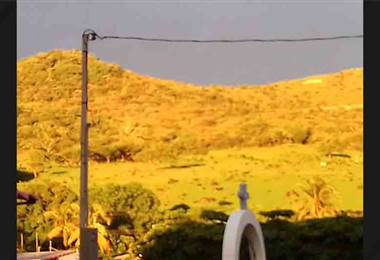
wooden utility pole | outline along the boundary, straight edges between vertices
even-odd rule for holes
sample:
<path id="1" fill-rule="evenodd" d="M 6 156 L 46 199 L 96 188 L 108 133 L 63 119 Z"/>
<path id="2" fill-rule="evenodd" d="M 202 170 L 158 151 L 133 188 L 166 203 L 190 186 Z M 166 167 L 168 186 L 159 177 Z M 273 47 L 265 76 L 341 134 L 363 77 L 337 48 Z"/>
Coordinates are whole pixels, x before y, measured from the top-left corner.
<path id="1" fill-rule="evenodd" d="M 97 259 L 97 241 L 89 238 L 96 236 L 96 229 L 88 229 L 88 125 L 87 121 L 88 101 L 88 93 L 87 89 L 88 81 L 88 41 L 95 40 L 96 38 L 96 33 L 91 30 L 85 30 L 82 35 L 82 90 L 81 113 L 81 157 L 80 180 L 80 260 L 90 260 Z M 89 234 L 93 234 L 93 236 L 89 236 Z"/>

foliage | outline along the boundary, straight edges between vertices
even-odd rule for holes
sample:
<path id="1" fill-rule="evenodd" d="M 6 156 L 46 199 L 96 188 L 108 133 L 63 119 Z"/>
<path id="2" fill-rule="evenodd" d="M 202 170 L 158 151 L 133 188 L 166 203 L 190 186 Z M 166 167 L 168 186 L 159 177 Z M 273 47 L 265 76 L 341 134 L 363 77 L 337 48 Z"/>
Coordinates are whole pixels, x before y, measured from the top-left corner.
<path id="1" fill-rule="evenodd" d="M 182 203 L 180 204 L 174 205 L 170 210 L 174 211 L 176 210 L 180 210 L 186 212 L 191 208 L 186 204 Z"/>
<path id="2" fill-rule="evenodd" d="M 155 215 L 158 213 L 158 208 L 160 203 L 156 196 L 150 191 L 142 187 L 141 184 L 131 183 L 131 184 L 120 186 L 122 185 L 111 184 L 100 187 L 94 187 L 90 193 L 90 198 L 92 203 L 96 203 L 103 207 L 105 211 L 109 213 L 111 217 L 114 215 L 125 215 L 131 222 L 127 223 L 139 232 L 143 232 L 148 229 L 154 220 Z"/>
<path id="3" fill-rule="evenodd" d="M 203 219 L 213 221 L 220 223 L 224 223 L 227 222 L 229 216 L 223 212 L 211 210 L 203 210 L 201 213 L 200 217 Z"/>
<path id="4" fill-rule="evenodd" d="M 47 234 L 47 238 L 50 239 L 61 237 L 63 240 L 63 246 L 66 248 L 73 245 L 75 242 L 79 243 L 79 229 L 77 224 L 79 221 L 79 206 L 77 203 L 73 203 L 69 204 L 65 203 L 53 210 L 45 211 L 43 215 L 48 221 L 51 221 L 51 224 L 54 228 Z"/>
<path id="5" fill-rule="evenodd" d="M 296 80 L 263 86 L 227 88 L 216 86 L 200 88 L 193 85 L 147 77 L 123 70 L 117 65 L 107 64 L 89 55 L 89 81 L 90 159 L 98 162 L 159 160 L 177 157 L 184 154 L 205 153 L 213 149 L 260 146 L 273 146 L 287 143 L 316 144 L 334 143 L 336 136 L 341 138 L 339 149 L 362 149 L 362 108 L 345 109 L 344 104 L 362 104 L 362 70 L 347 70 L 339 74 L 345 78 L 343 88 L 326 87 L 341 81 L 335 74 L 321 76 L 323 84 L 309 85 L 302 84 L 303 80 Z M 80 104 L 80 63 L 80 53 L 76 51 L 50 51 L 19 61 L 17 67 L 17 131 L 18 163 L 24 166 L 26 170 L 37 174 L 45 170 L 47 165 L 53 161 L 62 165 L 79 165 Z M 39 158 L 35 157 L 36 152 L 43 154 Z"/>
<path id="6" fill-rule="evenodd" d="M 308 220 L 300 222 L 290 222 L 283 220 L 272 220 L 261 224 L 265 240 L 267 259 L 362 259 L 363 223 L 363 218 L 337 217 L 335 218 L 327 218 L 316 220 Z M 143 259 L 176 259 L 180 260 L 193 259 L 221 259 L 223 233 L 225 228 L 224 224 L 215 224 L 182 219 L 182 221 L 172 225 L 164 230 L 156 231 L 152 231 L 146 236 L 145 241 L 140 244 L 140 249 L 135 253 L 142 255 Z"/>
<path id="7" fill-rule="evenodd" d="M 295 213 L 293 210 L 273 210 L 269 211 L 263 211 L 259 212 L 259 214 L 269 219 L 270 220 L 279 219 L 283 218 L 288 219 L 292 217 Z"/>
<path id="8" fill-rule="evenodd" d="M 145 259 L 220 259 L 225 220 L 229 216 L 222 212 L 211 210 L 203 210 L 199 218 L 182 210 L 184 205 L 176 206 L 177 210 L 159 210 L 159 202 L 153 193 L 136 183 L 126 185 L 108 185 L 91 189 L 90 225 L 97 228 L 101 239 L 98 243 L 104 255 L 121 254 L 128 252 L 132 259 L 140 255 Z M 354 214 L 345 211 L 343 216 L 291 222 L 275 218 L 262 224 L 268 258 L 273 259 L 318 259 L 346 259 L 359 259 L 361 254 L 363 225 L 363 217 L 348 217 Z M 78 246 L 78 197 L 67 186 L 54 182 L 41 182 L 31 181 L 26 183 L 21 183 L 18 188 L 39 196 L 40 200 L 36 204 L 29 206 L 21 206 L 18 211 L 17 220 L 18 232 L 24 234 L 26 249 L 30 251 L 34 250 L 34 238 L 37 231 L 44 250 L 48 249 L 48 239 L 56 237 L 54 247 L 61 248 Z M 286 210 L 265 211 L 265 216 L 289 216 L 292 211 Z M 133 211 L 135 207 L 150 217 L 145 218 Z"/>
<path id="9" fill-rule="evenodd" d="M 38 197 L 38 200 L 35 204 L 26 206 L 19 206 L 17 210 L 17 226 L 18 232 L 23 232 L 25 239 L 26 250 L 35 250 L 34 245 L 34 239 L 37 232 L 43 247 L 47 248 L 48 238 L 49 232 L 52 232 L 54 228 L 59 228 L 49 235 L 56 233 L 65 234 L 64 237 L 63 246 L 69 246 L 67 244 L 69 237 L 73 230 L 72 221 L 76 220 L 75 211 L 75 207 L 71 208 L 73 204 L 77 203 L 78 197 L 70 188 L 57 182 L 47 182 L 43 183 L 29 182 L 17 187 L 23 191 L 32 194 Z M 69 220 L 70 224 L 65 225 L 65 221 Z"/>
<path id="10" fill-rule="evenodd" d="M 262 224 L 262 228 L 265 239 L 266 250 L 268 259 L 358 259 L 362 259 L 363 223 L 363 218 L 337 217 L 333 218 L 325 218 L 314 220 L 307 220 L 293 223 L 283 220 L 273 220 Z"/>
<path id="11" fill-rule="evenodd" d="M 17 170 L 17 182 L 23 182 L 32 180 L 34 177 L 34 175 L 30 172 L 19 170 Z"/>
<path id="12" fill-rule="evenodd" d="M 255 186 L 254 205 L 263 209 L 270 209 L 276 204 L 289 206 L 282 194 L 304 174 L 311 172 L 310 176 L 327 171 L 332 177 L 322 181 L 312 179 L 289 193 L 296 203 L 295 211 L 298 218 L 303 219 L 337 215 L 332 201 L 335 191 L 328 183 L 333 179 L 340 185 L 338 190 L 352 195 L 350 187 L 361 181 L 360 160 L 330 158 L 323 165 L 321 155 L 338 152 L 351 153 L 362 152 L 362 70 L 348 70 L 341 73 L 345 78 L 343 87 L 334 87 L 338 80 L 335 74 L 320 76 L 322 84 L 304 85 L 302 79 L 263 86 L 227 88 L 216 86 L 202 88 L 188 84 L 145 77 L 121 69 L 118 65 L 106 64 L 89 55 L 89 79 L 90 165 L 94 186 L 90 190 L 90 224 L 99 230 L 99 245 L 104 255 L 128 253 L 134 257 L 141 253 L 144 259 L 206 259 L 220 258 L 224 222 L 236 205 L 234 200 L 230 201 L 239 182 L 253 180 Z M 31 173 L 38 177 L 31 180 L 31 174 L 24 174 L 17 189 L 38 195 L 41 199 L 33 206 L 19 206 L 17 214 L 17 230 L 24 233 L 26 250 L 33 250 L 36 232 L 42 242 L 43 248 L 47 249 L 48 235 L 55 238 L 54 246 L 60 248 L 77 246 L 77 212 L 72 205 L 78 204 L 78 195 L 72 190 L 79 190 L 77 179 L 80 154 L 79 136 L 80 130 L 80 53 L 76 51 L 51 51 L 20 61 L 17 67 L 17 137 L 18 171 Z M 360 259 L 362 232 L 362 219 L 348 217 L 358 214 L 345 212 L 347 217 L 289 222 L 282 219 L 294 220 L 288 213 L 281 210 L 263 213 L 270 219 L 263 226 L 269 259 L 343 259 Z M 201 159 L 182 162 L 180 158 L 196 154 Z M 193 209 L 211 207 L 199 215 L 193 216 Z M 66 169 L 59 176 L 59 182 L 43 181 L 49 179 L 55 180 L 62 166 Z M 342 178 L 353 180 L 352 185 L 340 184 Z M 138 184 L 130 184 L 130 180 L 143 182 L 151 191 Z M 361 204 L 348 202 L 350 208 Z M 346 104 L 360 106 L 345 109 Z M 319 154 L 314 153 L 314 147 L 319 147 Z M 210 182 L 224 185 L 203 185 Z M 137 162 L 124 164 L 119 161 Z"/>
<path id="13" fill-rule="evenodd" d="M 124 244 L 126 234 L 133 235 L 134 239 L 141 236 L 145 232 L 150 229 L 152 224 L 163 218 L 158 210 L 159 202 L 153 193 L 148 190 L 144 189 L 140 184 L 133 184 L 123 186 L 113 185 L 92 189 L 90 198 L 92 198 L 89 211 L 89 227 L 95 227 L 98 231 L 98 242 L 101 253 L 108 255 L 112 252 L 117 252 L 123 244 L 124 248 L 128 248 L 129 244 Z M 79 247 L 79 212 L 78 197 L 68 186 L 53 182 L 32 183 L 24 184 L 19 188 L 26 192 L 36 195 L 39 199 L 36 204 L 29 206 L 21 206 L 17 213 L 17 220 L 18 232 L 24 233 L 26 248 L 28 250 L 33 250 L 35 233 L 38 232 L 41 244 L 47 249 L 49 239 L 58 239 L 56 247 L 61 248 Z"/>
<path id="14" fill-rule="evenodd" d="M 311 136 L 311 130 L 308 128 L 304 128 L 301 126 L 293 126 L 288 129 L 288 131 L 290 135 L 291 140 L 296 143 L 302 144 L 306 144 L 309 140 Z"/>
<path id="15" fill-rule="evenodd" d="M 221 259 L 222 245 L 222 241 L 224 229 L 224 225 L 218 224 L 208 224 L 189 220 L 186 220 L 173 224 L 163 231 L 153 231 L 146 236 L 145 241 L 140 246 L 138 253 L 142 254 L 143 259 L 200 259 Z"/>
<path id="16" fill-rule="evenodd" d="M 287 193 L 287 196 L 292 197 L 294 200 L 295 205 L 297 214 L 297 219 L 300 220 L 310 218 L 319 218 L 327 216 L 333 216 L 337 215 L 337 211 L 334 207 L 332 200 L 337 196 L 337 191 L 333 186 L 328 184 L 325 180 L 318 176 L 314 176 L 303 183 L 299 183 L 295 189 Z"/>

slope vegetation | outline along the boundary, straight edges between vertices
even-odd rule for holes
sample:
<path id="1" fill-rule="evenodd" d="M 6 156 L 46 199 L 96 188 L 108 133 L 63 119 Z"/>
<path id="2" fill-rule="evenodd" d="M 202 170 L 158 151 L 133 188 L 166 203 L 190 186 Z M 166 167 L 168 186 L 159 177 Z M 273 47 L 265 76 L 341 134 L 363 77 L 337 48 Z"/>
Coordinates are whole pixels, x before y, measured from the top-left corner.
<path id="1" fill-rule="evenodd" d="M 228 88 L 221 86 L 198 86 L 139 75 L 130 71 L 124 70 L 117 65 L 107 64 L 90 55 L 89 60 L 89 98 L 90 144 L 91 160 L 100 162 L 121 160 L 146 161 L 174 158 L 180 155 L 205 153 L 217 149 L 273 146 L 290 143 L 309 144 L 316 145 L 322 153 L 340 152 L 346 150 L 362 150 L 363 94 L 362 69 L 352 69 L 333 74 L 324 75 L 261 86 L 243 86 Z M 49 161 L 72 166 L 78 165 L 80 148 L 81 62 L 80 51 L 57 51 L 37 55 L 19 62 L 17 68 L 17 147 L 19 167 L 40 172 Z"/>

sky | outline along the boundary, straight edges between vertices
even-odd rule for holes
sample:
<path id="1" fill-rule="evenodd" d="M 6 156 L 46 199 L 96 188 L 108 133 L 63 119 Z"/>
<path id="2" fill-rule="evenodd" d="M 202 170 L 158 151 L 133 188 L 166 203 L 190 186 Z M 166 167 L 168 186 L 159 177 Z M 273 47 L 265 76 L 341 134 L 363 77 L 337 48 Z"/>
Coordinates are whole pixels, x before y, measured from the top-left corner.
<path id="1" fill-rule="evenodd" d="M 363 1 L 327 0 L 237 1 L 150 1 L 76 0 L 64 1 L 18 0 L 17 13 L 17 60 L 55 49 L 81 49 L 81 35 L 84 29 L 91 28 L 101 35 L 106 35 L 193 39 L 207 40 L 212 39 L 269 38 L 297 38 L 363 34 Z M 204 85 L 217 85 L 265 84 L 279 81 L 306 77 L 312 75 L 330 73 L 363 66 L 363 39 L 289 43 L 245 43 L 223 44 L 169 43 L 148 42 L 110 39 L 90 42 L 89 51 L 102 60 L 113 63 L 140 74 L 159 78 Z"/>

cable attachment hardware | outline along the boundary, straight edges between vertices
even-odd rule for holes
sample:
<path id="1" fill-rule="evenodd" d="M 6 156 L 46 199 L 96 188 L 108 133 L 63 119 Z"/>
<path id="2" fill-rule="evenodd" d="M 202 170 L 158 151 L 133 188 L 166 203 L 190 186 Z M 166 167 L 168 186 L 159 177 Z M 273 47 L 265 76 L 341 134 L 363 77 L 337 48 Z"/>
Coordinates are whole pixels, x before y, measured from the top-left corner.
<path id="1" fill-rule="evenodd" d="M 90 29 L 86 29 L 86 31 L 85 29 L 82 35 L 82 37 L 86 37 L 88 41 L 92 41 L 97 39 L 95 38 L 100 38 L 94 30 Z"/>

